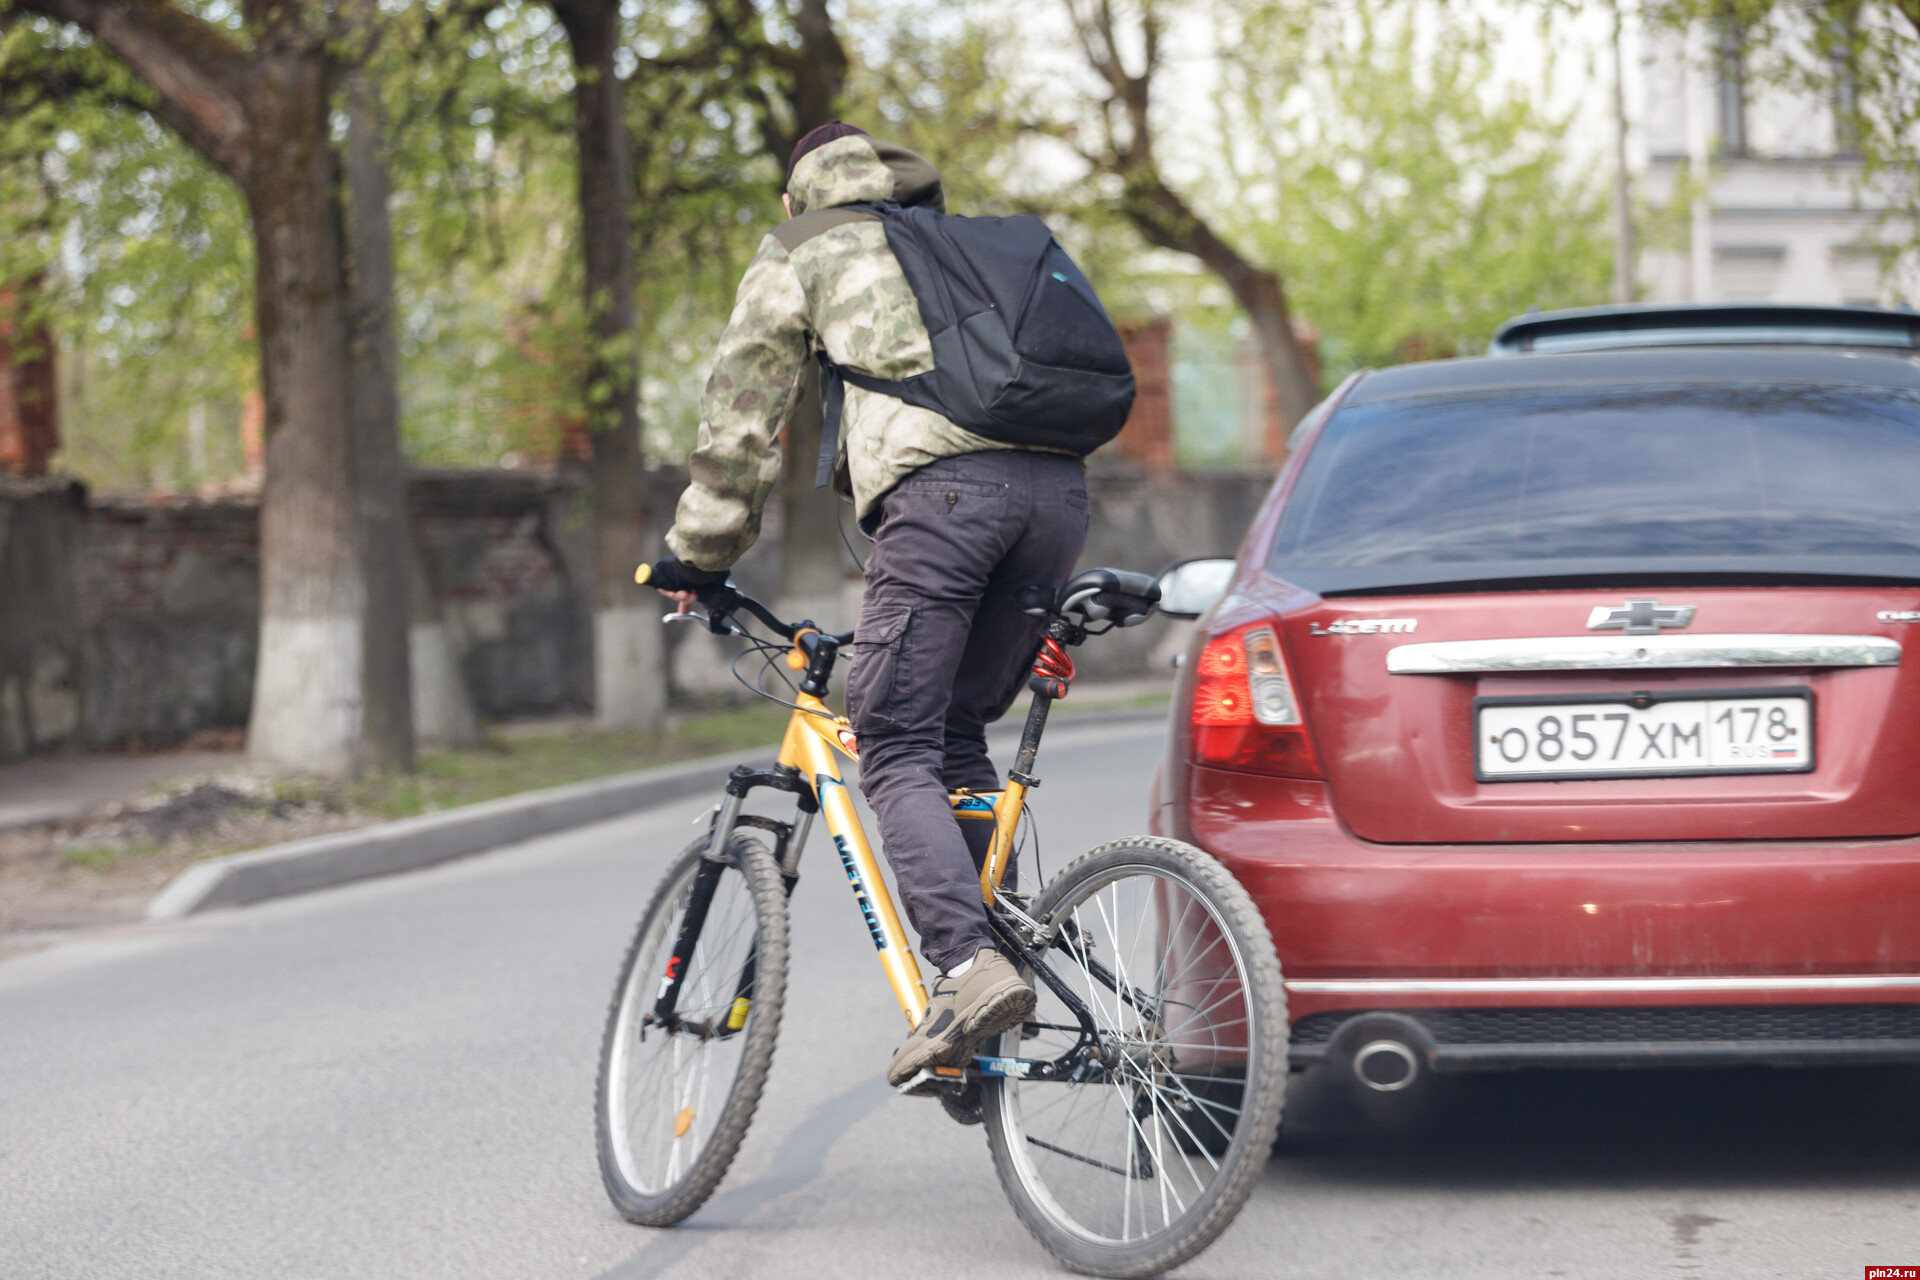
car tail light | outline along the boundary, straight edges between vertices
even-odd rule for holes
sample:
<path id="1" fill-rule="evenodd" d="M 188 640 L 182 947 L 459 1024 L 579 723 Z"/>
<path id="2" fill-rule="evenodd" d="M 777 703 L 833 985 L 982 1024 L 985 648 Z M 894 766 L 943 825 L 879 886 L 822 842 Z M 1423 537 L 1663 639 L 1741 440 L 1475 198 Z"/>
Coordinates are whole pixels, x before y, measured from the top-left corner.
<path id="1" fill-rule="evenodd" d="M 1322 776 L 1274 628 L 1265 624 L 1236 629 L 1210 639 L 1198 659 L 1191 709 L 1192 751 L 1194 762 L 1227 769 L 1286 777 L 1317 779 Z"/>

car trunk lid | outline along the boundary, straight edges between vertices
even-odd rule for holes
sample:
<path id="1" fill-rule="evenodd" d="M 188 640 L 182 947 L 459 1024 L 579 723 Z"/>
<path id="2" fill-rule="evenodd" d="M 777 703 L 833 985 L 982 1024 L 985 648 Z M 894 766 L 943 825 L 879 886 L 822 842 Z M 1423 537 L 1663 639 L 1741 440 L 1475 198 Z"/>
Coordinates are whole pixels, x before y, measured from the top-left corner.
<path id="1" fill-rule="evenodd" d="M 1920 593 L 1910 587 L 1761 586 L 1751 587 L 1538 590 L 1324 599 L 1299 595 L 1280 618 L 1284 642 L 1338 814 L 1358 837 L 1386 843 L 1871 838 L 1920 834 L 1920 790 L 1911 783 L 1920 754 L 1920 675 L 1900 664 L 1902 636 L 1920 616 Z"/>

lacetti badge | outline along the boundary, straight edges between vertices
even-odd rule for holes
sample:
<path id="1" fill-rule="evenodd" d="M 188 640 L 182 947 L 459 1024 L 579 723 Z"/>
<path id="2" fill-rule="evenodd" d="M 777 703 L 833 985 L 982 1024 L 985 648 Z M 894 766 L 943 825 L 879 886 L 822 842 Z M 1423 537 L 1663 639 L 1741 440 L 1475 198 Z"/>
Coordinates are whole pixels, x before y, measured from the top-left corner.
<path id="1" fill-rule="evenodd" d="M 1323 628 L 1317 623 L 1310 623 L 1309 634 L 1316 636 L 1339 635 L 1398 634 L 1411 634 L 1417 626 L 1417 618 L 1386 618 L 1382 619 L 1338 619 Z"/>
<path id="2" fill-rule="evenodd" d="M 1663 606 L 1656 600 L 1629 600 L 1621 607 L 1596 606 L 1591 612 L 1587 624 L 1589 630 L 1618 629 L 1629 635 L 1657 635 L 1664 628 L 1684 628 L 1690 623 L 1696 610 L 1695 605 Z"/>

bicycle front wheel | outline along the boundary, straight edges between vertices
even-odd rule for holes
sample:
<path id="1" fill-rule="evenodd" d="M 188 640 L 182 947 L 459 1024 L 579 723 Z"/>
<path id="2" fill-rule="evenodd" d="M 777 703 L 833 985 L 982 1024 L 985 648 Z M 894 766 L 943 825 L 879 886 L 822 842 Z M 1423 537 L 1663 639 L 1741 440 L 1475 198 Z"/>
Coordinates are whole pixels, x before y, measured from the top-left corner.
<path id="1" fill-rule="evenodd" d="M 1042 1245 L 1071 1270 L 1108 1277 L 1152 1276 L 1181 1264 L 1205 1249 L 1239 1213 L 1263 1168 L 1278 1128 L 1285 1081 L 1288 1027 L 1280 970 L 1270 935 L 1254 903 L 1226 869 L 1202 851 L 1178 841 L 1140 837 L 1101 845 L 1070 864 L 1039 895 L 1035 914 L 1057 932 L 1058 943 L 1041 958 L 1089 1011 L 1101 1044 L 1099 1058 L 1077 1083 L 1006 1078 L 988 1082 L 983 1095 L 986 1128 L 997 1174 L 1017 1213 Z M 1001 1038 L 1002 1056 L 1050 1060 L 1069 1054 L 1081 1037 L 1080 1022 L 1060 995 L 1038 980 L 1039 1006 L 1030 1020 Z"/>
<path id="2" fill-rule="evenodd" d="M 649 1226 L 669 1226 L 694 1212 L 716 1189 L 740 1146 L 764 1088 L 782 1013 L 788 961 L 788 923 L 785 888 L 778 866 L 762 841 L 736 831 L 726 844 L 726 859 L 685 971 L 672 1022 L 663 1026 L 652 1015 L 691 902 L 709 842 L 704 836 L 677 857 L 645 912 L 616 984 L 603 1039 L 596 1105 L 599 1162 L 610 1199 L 626 1219 Z"/>

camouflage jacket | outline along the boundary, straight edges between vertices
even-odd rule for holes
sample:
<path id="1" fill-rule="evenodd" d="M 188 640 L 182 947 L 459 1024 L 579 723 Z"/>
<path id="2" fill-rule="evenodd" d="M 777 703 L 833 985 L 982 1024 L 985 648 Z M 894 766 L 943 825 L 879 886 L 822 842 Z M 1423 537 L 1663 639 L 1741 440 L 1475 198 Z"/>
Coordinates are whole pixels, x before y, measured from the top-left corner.
<path id="1" fill-rule="evenodd" d="M 715 572 L 732 566 L 758 537 L 763 507 L 782 466 L 779 431 L 799 400 L 815 350 L 850 369 L 894 381 L 932 370 L 932 347 L 915 300 L 877 218 L 835 206 L 883 200 L 943 207 L 942 185 L 932 165 L 912 152 L 862 136 L 848 136 L 819 148 L 800 160 L 787 187 L 795 216 L 766 236 L 741 283 L 704 392 L 697 445 L 690 458 L 691 482 L 679 501 L 667 546 L 678 559 Z M 939 458 L 1010 446 L 964 430 L 934 412 L 849 385 L 846 390 L 833 489 L 851 498 L 864 527 L 884 496 L 906 475 Z"/>

